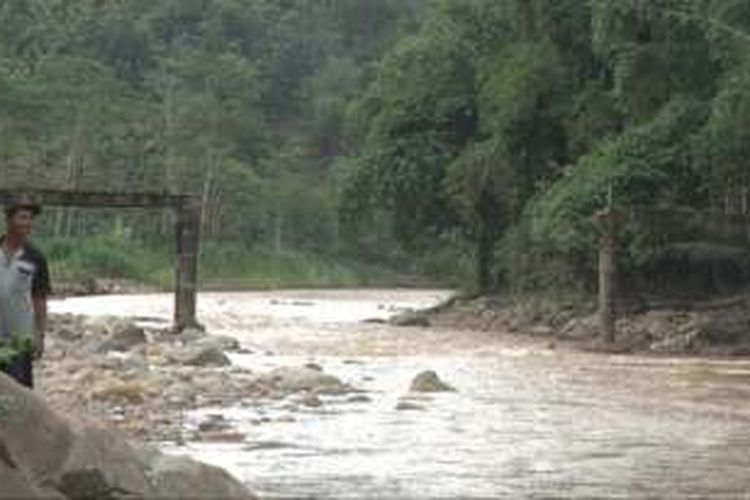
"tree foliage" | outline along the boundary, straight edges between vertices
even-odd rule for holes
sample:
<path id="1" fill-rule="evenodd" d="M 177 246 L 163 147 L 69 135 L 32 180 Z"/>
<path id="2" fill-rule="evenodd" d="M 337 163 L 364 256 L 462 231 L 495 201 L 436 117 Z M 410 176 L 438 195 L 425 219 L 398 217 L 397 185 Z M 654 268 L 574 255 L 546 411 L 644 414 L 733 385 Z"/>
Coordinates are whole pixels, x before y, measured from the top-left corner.
<path id="1" fill-rule="evenodd" d="M 522 0 L 433 1 L 421 31 L 392 48 L 378 66 L 377 75 L 357 105 L 365 114 L 356 121 L 366 140 L 355 155 L 357 168 L 349 195 L 366 192 L 379 201 L 358 206 L 362 209 L 379 210 L 399 221 L 410 215 L 407 239 L 421 233 L 436 245 L 448 235 L 460 234 L 476 246 L 477 282 L 483 290 L 491 283 L 525 280 L 544 273 L 564 275 L 570 280 L 590 280 L 597 236 L 590 217 L 613 198 L 615 203 L 689 207 L 705 210 L 736 210 L 747 205 L 750 83 L 746 53 L 750 45 L 750 10 L 745 2 L 733 0 L 598 0 L 582 1 Z M 486 262 L 492 253 L 500 258 L 496 264 Z M 638 244 L 629 253 L 637 260 Z"/>
<path id="2" fill-rule="evenodd" d="M 310 2 L 306 0 L 1 0 L 0 11 L 0 182 L 5 186 L 50 187 L 71 189 L 146 190 L 195 193 L 204 199 L 204 227 L 209 238 L 238 240 L 248 245 L 275 246 L 333 252 L 339 247 L 334 180 L 330 168 L 348 147 L 345 123 L 349 104 L 368 77 L 370 65 L 398 39 L 414 30 L 421 18 L 423 0 L 331 0 Z M 110 224 L 108 216 L 95 216 L 62 209 L 46 219 L 57 236 L 90 233 Z M 146 237 L 171 231 L 167 218 L 125 217 L 134 232 Z"/>
<path id="3" fill-rule="evenodd" d="M 0 6 L 0 171 L 3 184 L 108 189 L 148 189 L 195 192 L 204 199 L 203 221 L 209 238 L 238 240 L 248 245 L 327 252 L 342 249 L 375 258 L 402 258 L 405 250 L 419 259 L 467 251 L 476 262 L 476 286 L 483 291 L 544 273 L 565 275 L 570 281 L 589 281 L 596 236 L 589 217 L 611 197 L 618 204 L 678 205 L 703 210 L 739 211 L 748 209 L 750 119 L 750 7 L 745 0 L 1 0 Z M 56 212 L 49 222 L 57 235 L 73 235 L 101 228 L 112 220 L 67 210 Z M 170 228 L 169 219 L 118 215 L 118 222 L 145 236 L 162 234 Z M 636 263 L 643 248 L 627 243 Z"/>

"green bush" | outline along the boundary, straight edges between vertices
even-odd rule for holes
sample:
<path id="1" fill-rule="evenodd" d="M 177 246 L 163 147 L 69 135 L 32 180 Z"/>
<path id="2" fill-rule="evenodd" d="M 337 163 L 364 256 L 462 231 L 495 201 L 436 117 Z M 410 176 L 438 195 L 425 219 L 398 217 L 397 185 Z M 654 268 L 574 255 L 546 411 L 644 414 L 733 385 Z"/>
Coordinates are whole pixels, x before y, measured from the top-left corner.
<path id="1" fill-rule="evenodd" d="M 7 368 L 10 363 L 20 354 L 29 353 L 33 352 L 33 344 L 30 337 L 22 336 L 12 336 L 9 342 L 0 343 L 0 370 Z"/>
<path id="2" fill-rule="evenodd" d="M 522 219 L 504 238 L 500 246 L 502 271 L 513 286 L 535 288 L 563 285 L 594 289 L 598 234 L 593 215 L 607 206 L 611 194 L 614 206 L 658 205 L 679 203 L 682 184 L 695 181 L 685 176 L 684 162 L 689 146 L 690 131 L 697 130 L 706 117 L 701 104 L 687 99 L 677 98 L 667 106 L 651 121 L 632 127 L 616 138 L 608 141 L 574 165 L 548 190 L 531 202 Z M 632 256 L 642 249 L 626 238 L 625 253 Z M 648 233 L 649 227 L 642 230 Z"/>
<path id="3" fill-rule="evenodd" d="M 460 289 L 471 295 L 477 292 L 476 283 L 475 260 L 465 248 L 454 243 L 442 245 L 418 259 L 416 265 L 416 274 L 429 277 L 440 285 Z"/>
<path id="4" fill-rule="evenodd" d="M 203 248 L 201 262 L 202 283 L 207 286 L 235 287 L 240 288 L 266 288 L 311 286 L 318 287 L 341 286 L 354 286 L 361 281 L 354 271 L 338 263 L 335 258 L 297 251 L 286 251 L 278 252 L 263 248 L 247 248 L 237 244 L 209 242 Z"/>
<path id="5" fill-rule="evenodd" d="M 154 279 L 162 269 L 170 267 L 170 257 L 167 249 L 121 236 L 105 235 L 70 239 L 44 239 L 39 242 L 48 256 L 53 276 L 57 281 L 82 281 L 98 278 L 113 278 L 130 279 L 157 284 L 158 280 Z"/>

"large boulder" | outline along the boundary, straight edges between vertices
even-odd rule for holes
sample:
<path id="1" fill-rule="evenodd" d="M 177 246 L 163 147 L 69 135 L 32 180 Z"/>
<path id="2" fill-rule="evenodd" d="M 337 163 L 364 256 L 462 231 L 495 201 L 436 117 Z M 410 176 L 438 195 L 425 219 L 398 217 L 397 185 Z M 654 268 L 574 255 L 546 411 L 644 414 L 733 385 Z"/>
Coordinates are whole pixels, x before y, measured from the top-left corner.
<path id="1" fill-rule="evenodd" d="M 195 349 L 190 349 L 185 352 L 181 362 L 187 366 L 206 367 L 223 367 L 231 365 L 231 361 L 220 347 L 211 345 L 206 346 L 201 346 Z"/>
<path id="2" fill-rule="evenodd" d="M 161 455 L 154 460 L 151 472 L 154 484 L 160 497 L 167 498 L 192 499 L 199 500 L 215 498 L 243 500 L 255 498 L 247 489 L 235 480 L 224 470 L 201 463 L 185 457 L 169 456 Z"/>
<path id="3" fill-rule="evenodd" d="M 127 352 L 134 348 L 147 342 L 147 338 L 144 329 L 132 323 L 127 323 L 116 329 L 112 335 L 96 346 L 95 351 L 99 353 L 105 353 L 113 351 L 118 352 Z"/>
<path id="4" fill-rule="evenodd" d="M 74 438 L 66 461 L 56 482 L 60 490 L 67 486 L 69 491 L 73 488 L 78 491 L 96 493 L 103 491 L 101 485 L 105 485 L 107 491 L 119 492 L 123 495 L 148 497 L 156 495 L 157 490 L 151 485 L 148 474 L 149 461 L 155 451 L 136 448 L 126 441 L 121 434 L 110 429 L 86 422 L 74 424 Z M 97 488 L 94 492 L 85 488 Z M 85 498 L 80 495 L 75 495 L 79 498 Z"/>
<path id="5" fill-rule="evenodd" d="M 184 346 L 169 350 L 166 354 L 166 358 L 173 363 L 179 364 L 192 367 L 214 368 L 226 367 L 231 365 L 231 361 L 225 353 L 219 346 L 213 345 L 197 345 L 195 346 Z"/>
<path id="6" fill-rule="evenodd" d="M 39 488 L 35 485 L 27 473 L 19 468 L 19 466 L 11 456 L 4 441 L 0 440 L 0 498 L 37 499 L 47 498 L 52 499 L 64 499 L 63 495 L 54 490 Z"/>
<path id="7" fill-rule="evenodd" d="M 199 341 L 204 339 L 208 337 L 208 333 L 204 329 L 200 328 L 186 328 L 179 333 L 179 335 L 175 336 L 173 340 L 176 340 L 185 343 L 190 343 Z"/>
<path id="8" fill-rule="evenodd" d="M 434 371 L 425 371 L 416 376 L 411 385 L 411 392 L 453 392 L 455 389 L 442 381 Z"/>
<path id="9" fill-rule="evenodd" d="M 68 472 L 63 475 L 56 489 L 68 500 L 119 500 L 124 497 L 133 497 L 133 493 L 111 486 L 110 486 L 100 468 Z"/>
<path id="10" fill-rule="evenodd" d="M 0 498 L 32 500 L 41 499 L 50 499 L 67 500 L 67 498 L 60 493 L 53 490 L 38 488 L 24 472 L 8 465 L 0 461 Z"/>
<path id="11" fill-rule="evenodd" d="M 44 402 L 32 392 L 26 390 L 5 375 L 0 374 L 0 442 L 4 443 L 7 456 L 37 484 L 56 479 L 67 461 L 75 436 L 67 421 L 50 410 Z"/>
<path id="12" fill-rule="evenodd" d="M 115 430 L 93 424 L 80 417 L 71 422 L 51 410 L 40 397 L 0 373 L 0 499 L 23 498 L 53 498 L 73 500 L 119 498 L 137 498 L 146 500 L 165 498 L 183 499 L 216 498 L 249 499 L 254 497 L 241 484 L 222 470 L 204 465 L 189 459 L 175 459 L 165 456 L 155 448 L 133 445 Z"/>
<path id="13" fill-rule="evenodd" d="M 210 347 L 229 352 L 234 352 L 239 351 L 241 347 L 240 343 L 236 338 L 228 336 L 216 336 L 210 335 L 198 341 L 197 345 L 201 347 Z"/>

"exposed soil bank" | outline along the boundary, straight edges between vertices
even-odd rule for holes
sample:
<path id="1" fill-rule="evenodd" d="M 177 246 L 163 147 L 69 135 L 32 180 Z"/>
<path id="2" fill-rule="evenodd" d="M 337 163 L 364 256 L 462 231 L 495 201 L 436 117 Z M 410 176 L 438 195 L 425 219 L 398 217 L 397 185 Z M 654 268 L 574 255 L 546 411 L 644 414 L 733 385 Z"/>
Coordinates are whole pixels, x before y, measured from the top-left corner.
<path id="1" fill-rule="evenodd" d="M 475 330 L 509 337 L 521 335 L 545 342 L 550 347 L 614 353 L 630 353 L 664 355 L 737 356 L 750 356 L 750 296 L 740 296 L 719 301 L 680 304 L 658 310 L 621 314 L 617 322 L 617 341 L 609 346 L 600 340 L 599 318 L 592 307 L 580 309 L 561 309 L 530 301 L 513 302 L 496 297 L 487 297 L 476 299 L 454 299 L 439 307 L 420 313 L 411 313 L 393 320 L 396 324 L 401 323 L 414 326 Z"/>

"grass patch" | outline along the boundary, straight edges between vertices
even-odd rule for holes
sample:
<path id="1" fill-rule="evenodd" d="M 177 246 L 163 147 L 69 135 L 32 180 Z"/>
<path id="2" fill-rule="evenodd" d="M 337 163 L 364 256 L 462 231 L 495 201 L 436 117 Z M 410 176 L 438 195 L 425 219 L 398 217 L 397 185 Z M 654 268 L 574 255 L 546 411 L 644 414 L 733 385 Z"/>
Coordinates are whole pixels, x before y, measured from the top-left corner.
<path id="1" fill-rule="evenodd" d="M 288 251 L 278 252 L 264 248 L 248 248 L 237 243 L 208 241 L 203 244 L 200 266 L 200 286 L 205 289 L 263 289 L 309 287 L 314 288 L 372 286 L 393 286 L 408 282 L 408 277 L 395 271 L 347 259 L 301 251 Z M 53 280 L 57 282 L 85 283 L 95 279 L 125 279 L 167 290 L 173 287 L 175 261 L 170 245 L 163 243 L 152 243 L 115 235 L 93 236 L 75 239 L 39 239 L 38 244 L 48 257 Z"/>
<path id="2" fill-rule="evenodd" d="M 165 271 L 172 268 L 172 256 L 165 246 L 152 245 L 118 236 L 95 236 L 75 239 L 40 239 L 39 244 L 48 257 L 52 276 L 55 281 L 70 282 L 84 282 L 98 278 L 127 279 L 162 287 L 171 285 L 166 279 Z"/>
<path id="3" fill-rule="evenodd" d="M 356 271 L 330 257 L 321 256 L 309 253 L 290 251 L 277 252 L 265 249 L 247 249 L 235 244 L 222 244 L 209 242 L 203 247 L 201 263 L 201 285 L 207 288 L 231 288 L 235 289 L 252 288 L 265 289 L 299 287 L 345 287 L 361 285 L 362 280 Z"/>

